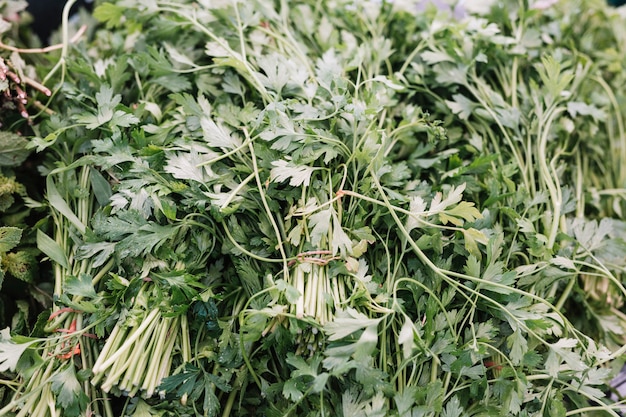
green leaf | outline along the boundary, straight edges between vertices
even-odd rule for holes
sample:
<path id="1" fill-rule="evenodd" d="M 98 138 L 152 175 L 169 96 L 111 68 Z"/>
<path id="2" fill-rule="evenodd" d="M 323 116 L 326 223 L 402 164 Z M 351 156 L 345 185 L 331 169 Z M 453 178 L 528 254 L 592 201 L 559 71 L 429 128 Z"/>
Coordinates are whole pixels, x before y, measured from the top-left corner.
<path id="1" fill-rule="evenodd" d="M 325 332 L 329 335 L 328 340 L 331 341 L 342 339 L 360 330 L 372 327 L 376 328 L 382 319 L 372 319 L 352 308 L 346 308 L 348 309 L 337 311 L 335 319 L 331 322 L 327 323 L 324 327 Z"/>
<path id="2" fill-rule="evenodd" d="M 92 262 L 92 267 L 96 268 L 103 265 L 113 254 L 117 243 L 111 242 L 95 242 L 93 243 L 85 243 L 78 247 L 77 254 L 77 259 L 90 259 Z"/>
<path id="3" fill-rule="evenodd" d="M 167 393 L 176 393 L 177 397 L 189 396 L 191 399 L 196 400 L 200 397 L 202 390 L 198 388 L 198 381 L 202 382 L 203 374 L 202 370 L 190 363 L 186 363 L 182 372 L 164 378 L 159 385 L 159 389 Z"/>
<path id="4" fill-rule="evenodd" d="M 477 104 L 473 102 L 461 94 L 454 94 L 452 97 L 454 101 L 450 101 L 446 100 L 446 103 L 450 109 L 453 113 L 458 115 L 461 120 L 467 120 L 477 106 Z"/>
<path id="5" fill-rule="evenodd" d="M 280 279 L 276 281 L 276 287 L 279 291 L 284 292 L 287 302 L 291 304 L 295 304 L 303 295 L 292 285 L 291 285 L 284 280 Z M 301 267 L 300 265 L 295 268 Z"/>
<path id="6" fill-rule="evenodd" d="M 304 393 L 298 388 L 299 383 L 293 379 L 289 379 L 284 383 L 282 393 L 284 397 L 294 402 L 298 402 L 304 397 Z"/>
<path id="7" fill-rule="evenodd" d="M 546 371 L 555 378 L 562 369 L 561 365 L 565 363 L 567 369 L 575 371 L 583 371 L 588 368 L 582 359 L 579 353 L 574 348 L 579 344 L 578 340 L 570 338 L 563 338 L 554 343 L 550 344 L 550 349 L 545 364 Z"/>
<path id="8" fill-rule="evenodd" d="M 205 183 L 211 178 L 209 169 L 201 164 L 206 160 L 206 157 L 196 152 L 191 152 L 189 153 L 178 153 L 168 156 L 167 163 L 165 167 L 165 172 L 172 174 L 173 178 L 191 180 L 201 183 Z"/>
<path id="9" fill-rule="evenodd" d="M 287 363 L 295 368 L 291 374 L 292 378 L 296 378 L 300 377 L 307 376 L 315 378 L 319 373 L 318 368 L 320 363 L 319 358 L 315 357 L 308 362 L 302 357 L 296 355 L 292 353 L 288 353 L 286 359 Z"/>
<path id="10" fill-rule="evenodd" d="M 440 214 L 440 219 L 444 225 L 448 222 L 452 223 L 457 226 L 462 226 L 464 222 L 460 219 L 462 219 L 469 222 L 473 222 L 482 217 L 481 213 L 474 207 L 474 203 L 465 201 L 463 201 L 451 209 L 446 209 L 445 212 Z"/>
<path id="11" fill-rule="evenodd" d="M 499 261 L 492 264 L 488 265 L 484 272 L 483 271 L 482 279 L 488 282 L 481 282 L 481 287 L 483 285 L 491 291 L 502 294 L 510 294 L 511 292 L 509 288 L 513 288 L 518 274 L 514 271 L 503 272 L 504 263 Z M 488 283 L 495 283 L 500 284 L 497 286 L 492 286 Z"/>
<path id="12" fill-rule="evenodd" d="M 510 357 L 511 361 L 514 365 L 518 365 L 523 362 L 524 356 L 528 350 L 528 342 L 526 338 L 522 333 L 520 329 L 516 329 L 512 334 L 507 337 L 507 345 L 510 350 Z"/>
<path id="13" fill-rule="evenodd" d="M 21 239 L 22 233 L 22 229 L 16 227 L 6 226 L 0 226 L 0 255 L 9 251 L 16 247 L 19 243 Z"/>
<path id="14" fill-rule="evenodd" d="M 30 153 L 31 151 L 27 148 L 28 140 L 23 137 L 11 132 L 4 131 L 0 131 L 0 167 L 11 167 L 18 166 L 24 162 Z"/>
<path id="15" fill-rule="evenodd" d="M 167 410 L 157 410 L 149 404 L 140 398 L 136 400 L 136 404 L 134 408 L 132 416 L 135 417 L 161 417 L 167 414 Z"/>
<path id="16" fill-rule="evenodd" d="M 113 115 L 110 121 L 110 126 L 125 127 L 129 127 L 138 123 L 140 120 L 135 116 L 122 110 L 116 110 Z"/>
<path id="17" fill-rule="evenodd" d="M 40 230 L 37 230 L 37 248 L 52 260 L 64 268 L 69 270 L 69 263 L 65 253 L 59 244 L 44 233 Z"/>
<path id="18" fill-rule="evenodd" d="M 327 241 L 328 233 L 330 229 L 332 212 L 330 208 L 327 209 L 319 210 L 308 217 L 309 228 L 312 227 L 310 234 L 311 243 L 314 247 L 318 248 L 322 246 L 322 242 Z"/>
<path id="19" fill-rule="evenodd" d="M 74 295 L 89 298 L 96 298 L 96 292 L 93 286 L 92 281 L 92 277 L 85 273 L 81 273 L 78 277 L 72 276 L 67 276 L 64 281 L 64 292 Z"/>
<path id="20" fill-rule="evenodd" d="M 567 417 L 567 410 L 560 395 L 555 397 L 550 397 L 548 400 L 549 407 L 547 415 L 550 417 Z"/>
<path id="21" fill-rule="evenodd" d="M 466 415 L 458 397 L 455 395 L 447 402 L 443 411 L 441 415 L 443 417 L 460 417 Z"/>
<path id="22" fill-rule="evenodd" d="M 64 415 L 70 417 L 78 417 L 82 416 L 89 401 L 89 398 L 77 378 L 75 371 L 74 364 L 71 360 L 62 370 L 57 370 L 50 379 L 52 392 L 56 395 L 56 402 L 59 407 L 64 410 Z"/>
<path id="23" fill-rule="evenodd" d="M 0 253 L 0 259 L 6 268 L 6 271 L 13 277 L 25 282 L 32 283 L 39 276 L 37 275 L 38 269 L 38 261 L 32 251 L 28 250 L 22 250 L 15 252 L 6 254 L 3 259 Z"/>
<path id="24" fill-rule="evenodd" d="M 408 317 L 405 317 L 405 321 L 398 335 L 398 342 L 402 347 L 403 356 L 406 360 L 411 356 L 414 346 L 415 346 L 414 339 L 416 332 L 415 326 Z"/>
<path id="25" fill-rule="evenodd" d="M 273 167 L 270 172 L 271 181 L 282 182 L 289 180 L 289 185 L 296 187 L 299 186 L 303 186 L 308 187 L 310 183 L 312 173 L 315 171 L 315 168 L 303 165 L 296 165 L 289 161 L 283 160 L 276 161 L 272 161 Z"/>
<path id="26" fill-rule="evenodd" d="M 168 55 L 172 61 L 189 66 L 194 67 L 197 65 L 191 59 L 182 53 L 172 45 L 166 41 L 163 45 Z"/>
<path id="27" fill-rule="evenodd" d="M 103 84 L 95 97 L 96 98 L 97 114 L 89 113 L 84 113 L 78 114 L 75 118 L 78 123 L 85 124 L 87 129 L 93 130 L 109 121 L 111 126 L 128 127 L 139 122 L 137 117 L 122 110 L 116 110 L 116 108 L 121 102 L 122 96 L 119 94 L 114 94 L 113 88 L 107 85 Z"/>
<path id="28" fill-rule="evenodd" d="M 118 243 L 119 254 L 123 258 L 131 256 L 147 255 L 158 249 L 167 242 L 172 240 L 178 231 L 178 228 L 167 225 L 161 225 L 152 222 L 143 225 L 137 229 L 131 234 Z M 132 229 L 127 231 L 131 232 Z"/>
<path id="29" fill-rule="evenodd" d="M 341 253 L 341 256 L 344 257 L 351 253 L 352 249 L 352 242 L 346 232 L 344 231 L 336 211 L 332 210 L 332 225 L 333 223 L 332 233 L 331 250 L 333 254 Z"/>
<path id="30" fill-rule="evenodd" d="M 101 22 L 106 23 L 106 28 L 111 29 L 120 26 L 127 10 L 126 7 L 116 5 L 112 3 L 104 3 L 99 5 L 94 9 L 93 14 L 94 17 Z"/>
<path id="31" fill-rule="evenodd" d="M 231 133 L 223 124 L 217 123 L 207 115 L 199 120 L 204 134 L 204 139 L 208 145 L 214 148 L 234 149 L 241 146 L 241 140 L 236 137 L 236 135 Z"/>
<path id="32" fill-rule="evenodd" d="M 299 356 L 289 353 L 287 355 L 286 362 L 295 368 L 291 373 L 291 379 L 285 383 L 287 391 L 283 387 L 283 395 L 288 395 L 292 397 L 298 397 L 302 398 L 301 395 L 304 391 L 309 391 L 313 393 L 318 393 L 323 391 L 330 376 L 328 373 L 318 371 L 322 359 L 317 355 L 311 358 L 307 361 Z M 306 389 L 297 382 L 298 379 L 305 383 L 310 387 Z M 291 381 L 295 382 L 289 383 Z"/>
<path id="33" fill-rule="evenodd" d="M 51 175 L 46 178 L 47 194 L 47 198 L 50 205 L 53 209 L 57 211 L 70 221 L 73 226 L 76 227 L 81 234 L 85 234 L 86 227 L 74 213 L 60 194 Z"/>

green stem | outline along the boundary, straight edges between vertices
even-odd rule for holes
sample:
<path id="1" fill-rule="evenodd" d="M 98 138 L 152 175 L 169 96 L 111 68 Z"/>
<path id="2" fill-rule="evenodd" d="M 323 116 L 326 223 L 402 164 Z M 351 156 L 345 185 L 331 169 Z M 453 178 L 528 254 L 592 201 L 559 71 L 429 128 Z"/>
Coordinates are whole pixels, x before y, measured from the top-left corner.
<path id="1" fill-rule="evenodd" d="M 102 362 L 99 360 L 104 357 L 101 352 L 101 354 L 93 368 L 94 374 L 101 372 L 108 368 L 125 353 L 134 342 L 140 337 L 141 337 L 146 330 L 156 319 L 159 313 L 158 309 L 153 309 L 149 314 L 142 322 L 140 326 L 135 329 L 130 336 L 118 350 L 112 355 Z"/>
<path id="2" fill-rule="evenodd" d="M 253 144 L 250 141 L 249 148 L 253 166 L 253 171 L 256 181 L 260 198 L 269 220 L 271 222 L 277 241 L 277 245 L 283 261 L 283 271 L 284 279 L 287 281 L 289 277 L 289 271 L 287 257 L 283 243 L 283 240 L 280 229 L 272 212 L 267 201 L 267 197 L 264 190 L 264 186 L 259 175 L 260 171 L 258 167 L 257 160 Z M 244 131 L 247 139 L 249 135 L 245 128 Z"/>

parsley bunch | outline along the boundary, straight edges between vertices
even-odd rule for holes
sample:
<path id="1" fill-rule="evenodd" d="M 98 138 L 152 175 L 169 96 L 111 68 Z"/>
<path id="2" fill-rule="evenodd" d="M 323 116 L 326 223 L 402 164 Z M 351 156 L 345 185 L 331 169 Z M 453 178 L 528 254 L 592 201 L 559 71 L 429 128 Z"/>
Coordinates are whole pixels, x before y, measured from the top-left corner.
<path id="1" fill-rule="evenodd" d="M 27 340 L 4 332 L 0 346 L 0 369 L 16 371 L 17 395 L 4 409 L 23 414 L 46 407 L 31 401 L 39 393 L 67 416 L 97 410 L 104 415 L 308 415 L 375 416 L 468 415 L 559 416 L 597 412 L 617 416 L 617 406 L 603 393 L 624 352 L 623 276 L 626 254 L 624 211 L 624 57 L 615 52 L 624 47 L 623 16 L 596 1 L 582 0 L 543 9 L 538 2 L 502 2 L 467 8 L 468 15 L 457 21 L 433 6 L 420 11 L 410 2 L 299 1 L 151 2 L 119 0 L 100 3 L 93 14 L 103 26 L 89 42 L 70 48 L 67 36 L 61 64 L 53 68 L 64 81 L 52 104 L 56 113 L 40 125 L 31 145 L 44 153 L 51 236 L 39 231 L 39 247 L 54 264 L 56 305 L 48 330 L 67 329 L 67 334 Z"/>

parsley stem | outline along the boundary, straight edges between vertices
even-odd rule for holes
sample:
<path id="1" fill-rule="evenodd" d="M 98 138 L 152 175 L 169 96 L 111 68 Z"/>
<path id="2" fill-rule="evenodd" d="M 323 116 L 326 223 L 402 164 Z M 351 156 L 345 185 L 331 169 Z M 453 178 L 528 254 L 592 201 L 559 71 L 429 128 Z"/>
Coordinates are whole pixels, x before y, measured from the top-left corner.
<path id="1" fill-rule="evenodd" d="M 227 237 L 232 244 L 240 251 L 250 257 L 257 260 L 265 262 L 274 263 L 284 263 L 284 259 L 279 259 L 267 258 L 256 254 L 250 251 L 242 246 L 235 240 L 230 231 L 227 225 L 224 225 L 224 231 Z"/>
<path id="2" fill-rule="evenodd" d="M 102 354 L 92 369 L 94 373 L 100 372 L 110 367 L 118 360 L 139 337 L 141 337 L 148 328 L 153 325 L 159 313 L 158 309 L 153 309 L 125 341 L 119 349 L 114 353 L 101 362 Z"/>
<path id="3" fill-rule="evenodd" d="M 253 171 L 256 181 L 260 198 L 269 220 L 271 222 L 277 241 L 277 245 L 282 258 L 283 268 L 283 274 L 285 279 L 288 279 L 289 275 L 288 262 L 286 253 L 284 248 L 283 241 L 280 230 L 278 226 L 271 210 L 268 204 L 266 196 L 264 191 L 264 187 L 259 175 L 259 170 L 253 144 L 249 141 L 249 148 L 253 167 Z M 248 130 L 243 129 L 247 139 L 249 139 Z"/>

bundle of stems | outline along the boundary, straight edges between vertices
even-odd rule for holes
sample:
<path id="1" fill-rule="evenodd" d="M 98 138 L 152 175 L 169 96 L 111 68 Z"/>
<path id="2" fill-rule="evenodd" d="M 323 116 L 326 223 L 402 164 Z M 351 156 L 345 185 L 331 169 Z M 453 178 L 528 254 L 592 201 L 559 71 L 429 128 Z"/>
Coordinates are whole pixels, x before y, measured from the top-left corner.
<path id="1" fill-rule="evenodd" d="M 100 384 L 103 391 L 121 393 L 131 398 L 140 393 L 145 399 L 153 396 L 162 380 L 171 374 L 173 361 L 176 355 L 180 354 L 182 362 L 188 362 L 192 359 L 187 318 L 185 314 L 173 316 L 166 313 L 156 302 L 164 295 L 154 282 L 146 279 L 133 301 L 133 306 L 117 321 L 92 369 L 94 376 L 91 382 L 95 385 Z"/>
<path id="2" fill-rule="evenodd" d="M 312 319 L 314 324 L 310 329 L 301 330 L 296 339 L 297 354 L 301 354 L 307 351 L 311 353 L 315 351 L 319 343 L 321 343 L 319 329 L 333 319 L 336 308 L 347 299 L 345 287 L 339 283 L 339 277 L 330 275 L 328 261 L 318 259 L 306 261 L 298 261 L 291 270 L 289 282 L 298 292 L 298 297 L 295 303 L 289 303 L 289 313 L 295 315 L 296 319 Z"/>
<path id="3" fill-rule="evenodd" d="M 77 252 L 83 234 L 97 204 L 90 180 L 93 171 L 87 165 L 78 169 L 60 168 L 50 173 L 47 178 L 47 199 L 52 222 L 52 238 L 40 231 L 37 238 L 39 249 L 50 258 L 54 272 L 54 295 L 56 300 L 44 329 L 50 335 L 32 348 L 30 365 L 18 373 L 21 379 L 21 384 L 14 393 L 12 400 L 0 413 L 10 410 L 17 410 L 17 416 L 58 416 L 67 405 L 68 386 L 80 383 L 80 392 L 71 394 L 76 396 L 72 409 L 79 413 L 95 414 L 105 416 L 114 415 L 105 396 L 86 381 L 79 382 L 76 373 L 90 369 L 98 353 L 95 335 L 89 332 L 93 325 L 90 321 L 89 313 L 93 313 L 93 307 L 83 303 L 88 293 L 96 296 L 95 289 L 114 264 L 112 260 L 103 265 L 94 265 L 91 259 L 78 259 Z M 87 277 L 93 290 L 84 292 L 67 289 L 79 277 Z M 83 306 L 89 311 L 84 311 Z"/>

